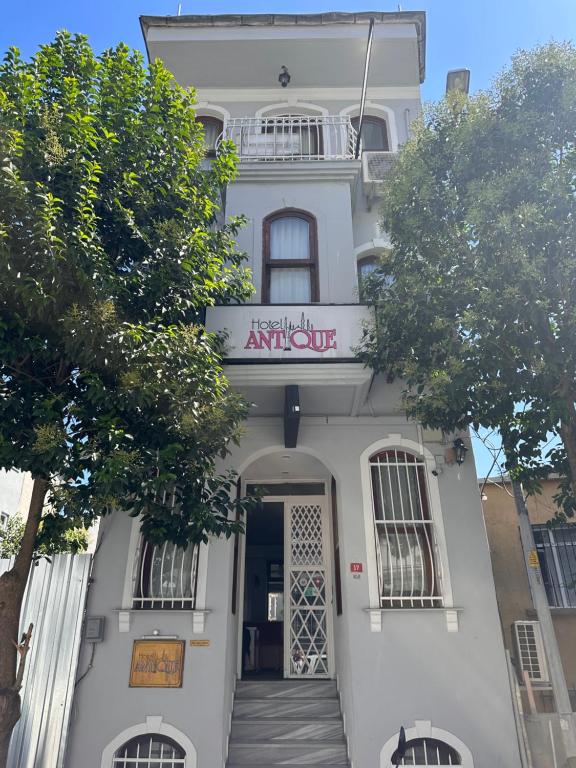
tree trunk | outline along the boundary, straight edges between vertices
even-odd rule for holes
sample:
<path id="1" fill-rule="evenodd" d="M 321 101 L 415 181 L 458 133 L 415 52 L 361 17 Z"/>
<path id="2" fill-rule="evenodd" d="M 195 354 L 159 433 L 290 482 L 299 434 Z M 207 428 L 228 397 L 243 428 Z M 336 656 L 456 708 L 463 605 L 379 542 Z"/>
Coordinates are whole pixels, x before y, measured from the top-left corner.
<path id="1" fill-rule="evenodd" d="M 17 674 L 17 668 L 20 614 L 24 594 L 32 562 L 37 534 L 41 518 L 45 498 L 49 482 L 44 478 L 35 478 L 28 516 L 19 552 L 16 556 L 13 567 L 0 577 L 0 768 L 6 768 L 10 740 L 13 729 L 20 717 L 20 686 Z M 19 663 L 24 664 L 24 656 Z"/>

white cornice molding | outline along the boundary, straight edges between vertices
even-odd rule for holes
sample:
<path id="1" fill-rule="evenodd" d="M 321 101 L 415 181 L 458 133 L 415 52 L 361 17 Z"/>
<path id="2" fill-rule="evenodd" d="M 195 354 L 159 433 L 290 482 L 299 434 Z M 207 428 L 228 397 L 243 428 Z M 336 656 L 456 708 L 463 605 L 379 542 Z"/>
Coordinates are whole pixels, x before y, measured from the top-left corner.
<path id="1" fill-rule="evenodd" d="M 204 101 L 214 104 L 237 102 L 268 102 L 272 104 L 277 103 L 281 97 L 288 98 L 288 93 L 281 93 L 279 88 L 206 88 L 197 90 L 197 97 L 199 101 Z M 358 99 L 358 88 L 348 88 L 312 87 L 310 88 L 290 88 L 289 99 L 291 103 L 298 101 L 312 103 L 317 103 L 323 101 L 339 101 L 356 103 Z M 413 100 L 420 101 L 420 88 L 417 84 L 412 86 L 393 86 L 371 87 L 367 88 L 367 98 L 372 101 L 383 100 Z"/>
<path id="2" fill-rule="evenodd" d="M 339 160 L 273 161 L 240 162 L 239 167 L 239 173 L 236 183 L 265 182 L 308 182 L 329 181 L 354 183 L 361 168 L 361 160 Z"/>

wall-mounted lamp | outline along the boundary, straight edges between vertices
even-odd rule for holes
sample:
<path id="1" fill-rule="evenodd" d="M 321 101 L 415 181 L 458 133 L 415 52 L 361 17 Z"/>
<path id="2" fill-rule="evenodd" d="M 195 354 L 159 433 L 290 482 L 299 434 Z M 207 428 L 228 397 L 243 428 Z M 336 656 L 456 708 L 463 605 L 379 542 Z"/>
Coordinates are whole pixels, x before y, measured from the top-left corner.
<path id="1" fill-rule="evenodd" d="M 468 449 L 461 438 L 456 438 L 453 443 L 453 447 L 455 456 L 456 463 L 461 466 L 464 462 Z"/>
<path id="2" fill-rule="evenodd" d="M 278 80 L 283 88 L 287 87 L 291 79 L 291 77 L 288 71 L 286 66 L 283 65 L 281 68 L 280 73 L 278 77 Z"/>
<path id="3" fill-rule="evenodd" d="M 469 93 L 470 74 L 470 70 L 466 69 L 461 69 L 457 70 L 452 70 L 447 73 L 446 86 L 446 93 L 453 91 L 461 92 L 467 94 Z"/>

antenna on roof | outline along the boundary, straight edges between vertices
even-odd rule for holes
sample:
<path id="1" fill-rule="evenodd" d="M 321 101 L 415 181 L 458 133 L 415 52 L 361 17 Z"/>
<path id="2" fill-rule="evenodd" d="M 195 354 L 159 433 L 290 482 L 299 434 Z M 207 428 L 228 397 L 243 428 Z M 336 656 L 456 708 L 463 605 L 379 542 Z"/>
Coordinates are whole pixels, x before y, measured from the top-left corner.
<path id="1" fill-rule="evenodd" d="M 402 7 L 400 3 L 398 3 L 397 8 L 398 12 L 402 12 Z"/>
<path id="2" fill-rule="evenodd" d="M 182 3 L 179 3 L 178 5 L 177 16 L 181 16 L 182 7 Z"/>

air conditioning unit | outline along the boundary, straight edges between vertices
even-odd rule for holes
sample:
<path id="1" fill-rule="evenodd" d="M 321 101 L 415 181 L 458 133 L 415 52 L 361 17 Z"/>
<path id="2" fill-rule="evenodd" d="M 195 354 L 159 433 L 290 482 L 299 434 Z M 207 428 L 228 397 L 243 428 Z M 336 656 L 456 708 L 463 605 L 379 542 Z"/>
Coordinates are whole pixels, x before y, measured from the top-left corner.
<path id="1" fill-rule="evenodd" d="M 538 621 L 515 621 L 513 627 L 517 652 L 518 666 L 520 674 L 527 672 L 529 679 L 534 683 L 549 684 L 549 675 L 540 625 Z"/>
<path id="2" fill-rule="evenodd" d="M 374 197 L 381 194 L 386 178 L 397 154 L 389 151 L 363 151 L 362 156 L 362 168 L 363 188 L 364 192 L 367 197 Z"/>

